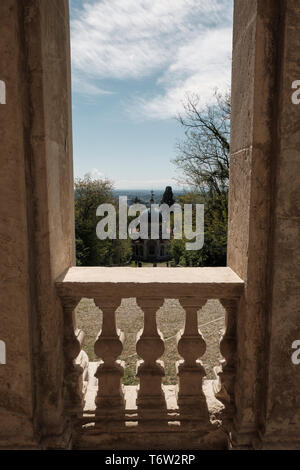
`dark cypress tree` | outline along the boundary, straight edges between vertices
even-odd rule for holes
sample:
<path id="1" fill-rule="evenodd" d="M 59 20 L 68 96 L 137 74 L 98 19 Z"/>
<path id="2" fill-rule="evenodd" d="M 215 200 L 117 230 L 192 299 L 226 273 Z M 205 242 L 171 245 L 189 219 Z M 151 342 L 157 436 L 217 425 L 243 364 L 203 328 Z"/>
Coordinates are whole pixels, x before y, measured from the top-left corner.
<path id="1" fill-rule="evenodd" d="M 171 206 L 175 203 L 174 195 L 173 194 L 172 188 L 171 186 L 167 186 L 163 195 L 161 202 L 161 204 L 166 204 L 170 207 Z"/>

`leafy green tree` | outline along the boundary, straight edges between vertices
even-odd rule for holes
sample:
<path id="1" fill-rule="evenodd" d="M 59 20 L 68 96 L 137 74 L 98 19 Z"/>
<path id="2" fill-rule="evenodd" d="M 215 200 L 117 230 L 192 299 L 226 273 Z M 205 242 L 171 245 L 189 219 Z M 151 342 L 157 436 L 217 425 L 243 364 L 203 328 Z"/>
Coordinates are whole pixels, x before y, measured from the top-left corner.
<path id="1" fill-rule="evenodd" d="M 184 253 L 185 253 L 184 240 L 180 240 L 172 239 L 171 242 L 170 252 L 173 259 L 176 265 L 181 264 L 181 259 Z"/>
<path id="2" fill-rule="evenodd" d="M 105 203 L 110 203 L 117 207 L 116 201 L 113 194 L 113 183 L 107 180 L 85 178 L 75 180 L 75 225 L 76 247 L 76 253 L 77 265 L 82 266 L 90 266 L 115 265 L 124 264 L 130 260 L 131 256 L 131 240 L 99 240 L 96 234 L 96 226 L 100 219 L 96 215 L 96 211 L 98 206 Z"/>
<path id="3" fill-rule="evenodd" d="M 228 217 L 227 202 L 227 193 L 220 194 L 213 194 L 209 193 L 205 194 L 194 191 L 178 197 L 178 203 L 183 206 L 185 204 L 192 204 L 194 209 L 196 204 L 204 204 L 204 247 L 200 250 L 195 251 L 185 250 L 185 243 L 191 240 L 171 240 L 171 253 L 175 263 L 184 266 L 226 266 L 227 238 L 227 221 Z M 195 210 L 194 210 L 193 225 L 195 231 Z"/>

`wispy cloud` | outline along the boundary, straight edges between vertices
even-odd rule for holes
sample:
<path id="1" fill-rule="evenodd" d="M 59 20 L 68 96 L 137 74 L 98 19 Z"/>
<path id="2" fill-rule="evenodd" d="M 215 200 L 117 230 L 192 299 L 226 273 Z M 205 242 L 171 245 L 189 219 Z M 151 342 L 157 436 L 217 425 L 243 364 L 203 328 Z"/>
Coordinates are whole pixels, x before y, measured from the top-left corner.
<path id="1" fill-rule="evenodd" d="M 77 74 L 73 74 L 72 79 L 72 88 L 74 92 L 77 92 L 84 95 L 94 95 L 92 96 L 101 95 L 107 95 L 114 94 L 114 92 L 107 90 L 102 89 L 97 86 L 87 79 L 87 77 L 81 76 Z"/>
<path id="2" fill-rule="evenodd" d="M 75 13 L 72 22 L 72 57 L 75 87 L 80 84 L 79 91 L 93 94 L 108 93 L 98 83 L 106 79 L 125 80 L 138 80 L 151 77 L 155 74 L 156 80 L 153 84 L 157 92 L 151 96 L 135 96 L 127 107 L 130 113 L 134 110 L 134 116 L 164 119 L 172 116 L 178 112 L 182 100 L 187 91 L 199 92 L 205 99 L 209 97 L 215 87 L 222 88 L 225 82 L 230 82 L 232 0 L 93 0 L 84 4 L 81 10 Z"/>
<path id="3" fill-rule="evenodd" d="M 129 104 L 128 107 L 129 112 L 138 119 L 144 116 L 157 119 L 158 118 L 165 119 L 176 116 L 182 109 L 182 104 L 185 100 L 186 93 L 197 93 L 200 98 L 200 104 L 203 105 L 213 100 L 214 90 L 225 91 L 229 88 L 230 84 L 231 66 L 231 37 L 232 33 L 231 28 L 224 28 L 207 31 L 188 44 L 178 48 L 177 55 L 173 62 L 167 69 L 159 80 L 160 84 L 162 85 L 163 91 L 155 96 L 146 99 L 142 97 L 137 97 L 137 103 Z"/>

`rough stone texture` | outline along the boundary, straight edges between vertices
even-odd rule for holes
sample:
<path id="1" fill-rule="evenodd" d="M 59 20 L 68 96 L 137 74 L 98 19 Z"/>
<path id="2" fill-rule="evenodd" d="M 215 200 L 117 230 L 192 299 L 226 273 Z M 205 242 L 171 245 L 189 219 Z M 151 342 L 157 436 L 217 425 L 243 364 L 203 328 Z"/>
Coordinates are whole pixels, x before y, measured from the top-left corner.
<path id="1" fill-rule="evenodd" d="M 55 0 L 48 2 L 41 0 L 9 0 L 0 3 L 0 69 L 7 88 L 7 104 L 0 107 L 1 128 L 0 132 L 1 148 L 1 171 L 0 175 L 1 207 L 0 211 L 1 229 L 0 247 L 1 251 L 1 338 L 7 343 L 7 365 L 0 367 L 0 415 L 6 425 L 0 427 L 0 447 L 22 447 L 56 445 L 56 435 L 64 447 L 63 436 L 64 425 L 62 399 L 63 364 L 62 313 L 53 280 L 74 262 L 73 183 L 72 171 L 71 120 L 68 0 Z"/>
<path id="2" fill-rule="evenodd" d="M 299 160 L 300 138 L 300 106 L 291 102 L 291 85 L 294 80 L 299 80 L 300 74 L 299 52 L 300 48 L 300 6 L 298 0 L 287 0 L 282 19 L 282 33 L 283 40 L 280 59 L 280 90 L 277 121 L 277 156 L 272 209 L 273 218 L 271 255 L 272 265 L 270 276 L 270 299 L 269 308 L 270 314 L 267 382 L 266 415 L 262 440 L 264 448 L 300 448 L 300 367 L 292 364 L 291 358 L 293 341 L 300 339 L 300 253 L 299 249 L 300 233 L 300 181 Z"/>
<path id="3" fill-rule="evenodd" d="M 228 264 L 245 282 L 245 294 L 242 300 L 238 317 L 238 367 L 236 381 L 236 413 L 234 439 L 237 446 L 259 446 L 275 448 L 285 439 L 285 446 L 300 446 L 296 442 L 299 437 L 299 373 L 292 364 L 290 347 L 293 340 L 298 339 L 297 320 L 299 301 L 300 267 L 297 249 L 299 242 L 299 211 L 300 177 L 298 165 L 299 139 L 299 108 L 291 103 L 291 83 L 300 76 L 300 65 L 296 55 L 299 50 L 299 6 L 297 1 L 275 2 L 271 0 L 235 0 L 232 94 L 232 120 Z"/>
<path id="4" fill-rule="evenodd" d="M 1 158 L 0 175 L 0 198 L 1 202 L 0 221 L 0 270 L 1 286 L 0 309 L 1 314 L 0 331 L 0 339 L 6 341 L 7 351 L 7 365 L 0 365 L 0 445 L 7 446 L 16 444 L 32 446 L 33 434 L 32 420 L 34 403 L 32 391 L 31 360 L 31 347 L 29 334 L 31 305 L 29 276 L 30 264 L 28 249 L 28 232 L 26 198 L 26 165 L 24 157 L 25 145 L 23 138 L 23 128 L 24 124 L 22 108 L 22 78 L 19 49 L 22 34 L 18 20 L 19 10 L 16 0 L 10 0 L 0 3 L 0 68 L 1 78 L 6 82 L 7 96 L 7 105 L 0 105 L 0 154 Z"/>
<path id="5" fill-rule="evenodd" d="M 275 5 L 273 1 L 235 0 L 233 51 L 231 164 L 230 172 L 229 223 L 228 264 L 245 282 L 246 288 L 238 316 L 238 364 L 235 399 L 237 407 L 235 426 L 238 431 L 238 444 L 250 445 L 257 430 L 256 404 L 258 399 L 258 387 L 263 382 L 262 353 L 266 323 L 266 296 L 270 210 L 270 164 L 272 153 L 272 129 L 273 125 L 272 98 L 275 94 L 274 74 L 276 63 L 275 51 L 270 47 L 273 39 L 272 20 L 275 21 Z"/>

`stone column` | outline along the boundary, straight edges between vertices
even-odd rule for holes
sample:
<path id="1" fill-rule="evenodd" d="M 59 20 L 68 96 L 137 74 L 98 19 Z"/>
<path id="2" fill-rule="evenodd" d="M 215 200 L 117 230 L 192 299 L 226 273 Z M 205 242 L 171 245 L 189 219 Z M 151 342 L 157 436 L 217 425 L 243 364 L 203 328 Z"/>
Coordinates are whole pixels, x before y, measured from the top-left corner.
<path id="1" fill-rule="evenodd" d="M 275 160 L 272 169 L 273 175 L 271 241 L 269 264 L 268 309 L 267 348 L 265 357 L 266 369 L 266 378 L 265 385 L 268 391 L 264 405 L 264 413 L 261 425 L 260 439 L 264 448 L 300 448 L 300 366 L 292 363 L 292 343 L 296 340 L 300 340 L 300 176 L 300 108 L 298 91 L 298 104 L 293 104 L 292 97 L 294 90 L 291 85 L 300 79 L 300 5 L 298 0 L 289 0 L 282 3 L 280 34 L 278 44 L 280 51 L 278 74 L 278 88 L 276 120 Z"/>
<path id="2" fill-rule="evenodd" d="M 300 446 L 300 368 L 291 363 L 292 342 L 300 338 L 299 312 L 300 290 L 300 259 L 299 255 L 300 221 L 299 205 L 300 193 L 299 151 L 300 147 L 300 105 L 292 104 L 292 82 L 300 79 L 300 8 L 298 0 L 287 0 L 280 2 L 269 0 L 235 0 L 233 54 L 231 155 L 228 264 L 245 282 L 245 292 L 237 316 L 237 368 L 235 398 L 237 411 L 233 431 L 233 442 L 236 447 L 250 446 L 272 448 Z"/>
<path id="3" fill-rule="evenodd" d="M 54 281 L 59 275 L 74 263 L 73 173 L 72 164 L 69 31 L 68 0 L 5 0 L 0 3 L 0 80 L 6 84 L 6 104 L 0 104 L 0 154 L 1 160 L 0 183 L 0 260 L 1 296 L 0 300 L 1 322 L 0 340 L 5 341 L 7 349 L 7 365 L 0 365 L 0 421 L 6 425 L 0 427 L 0 447 L 65 447 L 69 445 L 69 437 L 63 415 L 63 318 L 62 309 L 55 290 Z"/>

